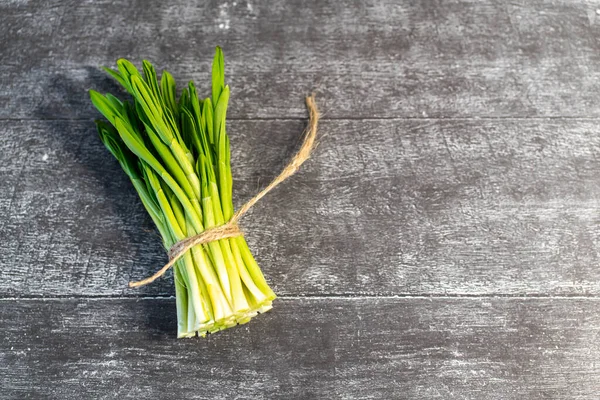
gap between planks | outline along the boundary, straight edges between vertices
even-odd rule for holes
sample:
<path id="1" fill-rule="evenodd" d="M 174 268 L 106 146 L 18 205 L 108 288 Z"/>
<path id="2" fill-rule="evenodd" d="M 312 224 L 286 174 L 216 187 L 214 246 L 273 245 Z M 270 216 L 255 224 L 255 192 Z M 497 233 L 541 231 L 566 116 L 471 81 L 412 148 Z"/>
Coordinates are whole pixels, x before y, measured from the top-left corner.
<path id="1" fill-rule="evenodd" d="M 276 298 L 280 300 L 354 300 L 358 301 L 363 300 L 390 300 L 396 299 L 400 300 L 407 299 L 435 300 L 454 299 L 463 299 L 467 300 L 476 299 L 511 299 L 530 300 L 547 299 L 554 300 L 600 299 L 600 295 L 583 295 L 579 294 L 567 295 L 557 295 L 535 294 L 522 295 L 504 294 L 460 294 L 438 295 L 363 295 L 342 294 L 338 295 L 283 295 Z M 132 300 L 136 301 L 143 300 L 174 300 L 176 296 L 136 296 L 110 295 L 88 296 L 80 295 L 78 296 L 38 296 L 16 297 L 0 297 L 0 302 L 17 301 L 57 301 L 80 300 L 116 300 Z"/>
<path id="2" fill-rule="evenodd" d="M 378 117 L 374 118 L 358 117 L 332 117 L 322 116 L 319 121 L 533 121 L 537 120 L 542 121 L 549 120 L 600 121 L 600 116 L 596 117 L 574 116 L 532 116 L 528 117 L 506 116 L 483 116 L 461 117 L 421 117 L 417 116 L 413 117 Z M 92 117 L 84 118 L 0 118 L 0 122 L 88 122 L 92 123 L 99 118 Z M 235 117 L 227 118 L 228 121 L 303 121 L 307 119 L 306 115 L 299 117 L 276 117 L 270 118 L 264 117 Z"/>

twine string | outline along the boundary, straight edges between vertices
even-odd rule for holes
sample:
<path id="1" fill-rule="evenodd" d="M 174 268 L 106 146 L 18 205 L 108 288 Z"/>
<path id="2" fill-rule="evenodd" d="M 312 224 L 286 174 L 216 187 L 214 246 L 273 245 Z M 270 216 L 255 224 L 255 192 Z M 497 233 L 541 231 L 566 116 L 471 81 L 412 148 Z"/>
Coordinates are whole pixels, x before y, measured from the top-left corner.
<path id="1" fill-rule="evenodd" d="M 174 244 L 168 252 L 169 260 L 161 269 L 151 276 L 139 281 L 129 282 L 129 287 L 139 287 L 151 283 L 160 277 L 178 261 L 188 250 L 197 245 L 207 243 L 218 240 L 239 236 L 243 234 L 238 225 L 239 220 L 261 199 L 268 193 L 281 183 L 294 174 L 305 161 L 308 160 L 315 146 L 318 123 L 320 116 L 315 100 L 315 95 L 306 97 L 306 105 L 309 112 L 309 123 L 305 131 L 303 142 L 299 150 L 289 162 L 279 175 L 266 187 L 243 205 L 233 216 L 228 222 L 222 225 L 208 229 L 196 235 L 189 237 Z"/>

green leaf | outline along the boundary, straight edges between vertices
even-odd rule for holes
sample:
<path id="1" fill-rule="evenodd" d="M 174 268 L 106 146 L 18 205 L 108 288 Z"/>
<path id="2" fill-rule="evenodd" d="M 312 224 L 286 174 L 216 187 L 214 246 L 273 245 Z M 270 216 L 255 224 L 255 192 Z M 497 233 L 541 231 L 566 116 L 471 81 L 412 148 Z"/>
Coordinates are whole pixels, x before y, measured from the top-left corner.
<path id="1" fill-rule="evenodd" d="M 164 70 L 162 73 L 160 85 L 161 85 L 161 92 L 163 100 L 166 106 L 169 107 L 174 115 L 177 115 L 179 111 L 178 106 L 176 99 L 176 84 L 174 79 L 170 73 Z"/>
<path id="2" fill-rule="evenodd" d="M 142 133 L 143 127 L 134 106 L 130 102 L 126 102 L 123 104 L 123 108 L 124 112 L 121 115 L 128 124 L 131 129 L 136 135 L 140 141 L 144 141 Z"/>
<path id="3" fill-rule="evenodd" d="M 142 163 L 142 168 L 145 180 L 149 182 L 160 207 L 167 221 L 167 223 L 179 241 L 186 237 L 180 226 L 163 189 L 156 173 L 153 168 L 149 167 Z"/>
<path id="4" fill-rule="evenodd" d="M 214 57 L 212 67 L 212 98 L 213 104 L 217 104 L 220 97 L 225 84 L 224 81 L 225 77 L 224 68 L 224 58 L 222 49 L 217 45 Z"/>
<path id="5" fill-rule="evenodd" d="M 204 198 L 210 196 L 208 189 L 209 178 L 207 168 L 207 160 L 205 156 L 201 154 L 196 163 L 196 168 L 199 174 L 201 179 L 202 197 Z"/>
<path id="6" fill-rule="evenodd" d="M 229 86 L 225 86 L 224 90 L 222 92 L 218 102 L 215 107 L 214 116 L 214 122 L 213 120 L 214 128 L 213 133 L 215 136 L 216 141 L 215 144 L 218 149 L 222 140 L 221 136 L 225 134 L 226 115 L 229 98 Z"/>
<path id="7" fill-rule="evenodd" d="M 229 156 L 230 152 L 229 147 L 229 138 L 225 134 L 225 136 L 221 143 L 219 159 L 217 168 L 218 174 L 218 184 L 223 212 L 226 219 L 231 218 L 233 214 L 232 191 L 232 179 Z"/>
<path id="8" fill-rule="evenodd" d="M 143 70 L 145 81 L 150 89 L 155 98 L 160 102 L 161 100 L 161 94 L 158 83 L 156 71 L 153 65 L 147 60 L 143 60 L 142 65 L 143 63 Z"/>
<path id="9" fill-rule="evenodd" d="M 178 128 L 177 123 L 173 115 L 171 110 L 169 108 L 165 108 L 164 118 L 166 121 L 167 125 L 170 129 L 172 133 L 175 137 L 177 141 L 182 147 L 185 151 L 189 153 L 188 146 L 183 139 L 182 135 Z M 192 162 L 194 161 L 189 161 Z"/>
<path id="10" fill-rule="evenodd" d="M 160 140 L 151 127 L 147 126 L 146 128 L 148 137 L 149 137 L 152 144 L 162 160 L 167 170 L 175 179 L 189 198 L 194 197 L 194 192 L 192 187 L 189 182 L 185 173 L 182 169 L 177 161 L 172 154 L 168 147 Z"/>
<path id="11" fill-rule="evenodd" d="M 188 235 L 186 227 L 185 214 L 183 209 L 180 203 L 177 198 L 172 191 L 168 190 L 168 188 L 163 187 L 163 189 L 167 194 L 170 204 L 175 216 L 178 223 L 184 235 L 186 236 Z"/>
<path id="12" fill-rule="evenodd" d="M 146 115 L 150 120 L 162 120 L 163 110 L 159 101 L 153 94 L 152 90 L 146 82 L 139 77 L 135 76 L 131 76 L 131 83 L 133 91 L 133 95 L 143 108 Z"/>
<path id="13" fill-rule="evenodd" d="M 125 89 L 129 91 L 130 89 L 128 81 L 124 79 L 121 75 L 121 74 L 114 70 L 107 67 L 102 67 L 102 69 L 106 72 L 125 88 Z"/>
<path id="14" fill-rule="evenodd" d="M 167 122 L 165 124 L 164 113 L 169 110 L 163 109 L 159 100 L 153 95 L 149 86 L 140 77 L 133 76 L 131 80 L 132 88 L 136 99 L 143 112 L 140 113 L 138 107 L 138 114 L 143 114 L 154 129 L 159 135 L 163 141 L 163 142 L 168 144 L 172 142 L 175 136 L 173 130 L 167 126 Z"/>
<path id="15" fill-rule="evenodd" d="M 190 110 L 193 114 L 196 119 L 199 120 L 201 115 L 200 103 L 194 83 L 190 81 L 188 85 Z"/>
<path id="16" fill-rule="evenodd" d="M 105 146 L 118 161 L 121 162 L 123 155 L 120 147 L 117 141 L 119 138 L 117 133 L 114 127 L 104 121 L 98 120 L 95 121 L 97 130 L 101 140 Z"/>
<path id="17" fill-rule="evenodd" d="M 179 100 L 178 105 L 179 108 L 184 107 L 190 107 L 189 102 L 189 92 L 187 88 L 184 88 L 181 95 Z"/>
<path id="18" fill-rule="evenodd" d="M 117 98 L 111 94 L 109 93 L 108 92 L 105 96 L 108 101 L 113 105 L 115 109 L 121 110 L 123 107 L 123 103 Z"/>
<path id="19" fill-rule="evenodd" d="M 131 84 L 131 77 L 136 76 L 141 79 L 143 78 L 135 66 L 129 61 L 125 59 L 118 59 L 117 62 L 117 66 L 120 73 L 122 77 L 127 83 L 127 85 L 122 85 L 133 95 Z"/>
<path id="20" fill-rule="evenodd" d="M 186 107 L 181 108 L 182 132 L 183 135 L 189 148 L 193 148 L 198 156 L 200 154 L 204 151 L 200 140 L 200 135 L 199 131 L 196 126 L 196 121 L 192 114 Z"/>
<path id="21" fill-rule="evenodd" d="M 109 99 L 98 92 L 91 90 L 89 92 L 91 101 L 101 114 L 111 122 L 113 122 L 116 117 L 121 115 L 121 110 L 117 109 L 114 103 L 109 100 Z"/>
<path id="22" fill-rule="evenodd" d="M 211 145 L 214 145 L 215 141 L 214 133 L 213 118 L 213 112 L 214 114 L 212 103 L 210 98 L 206 98 L 203 104 L 202 119 L 204 119 L 203 129 L 204 129 Z M 214 147 L 213 150 L 214 152 Z"/>

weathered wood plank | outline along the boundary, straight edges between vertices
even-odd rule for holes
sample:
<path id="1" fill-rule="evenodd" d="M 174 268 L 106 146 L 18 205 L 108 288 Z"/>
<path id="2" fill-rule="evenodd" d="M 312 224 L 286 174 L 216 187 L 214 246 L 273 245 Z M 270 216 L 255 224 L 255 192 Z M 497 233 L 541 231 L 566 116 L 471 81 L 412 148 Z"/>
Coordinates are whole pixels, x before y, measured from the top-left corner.
<path id="1" fill-rule="evenodd" d="M 23 2 L 15 1 L 0 3 L 0 36 L 4 40 L 0 57 L 0 118 L 85 118 L 95 115 L 85 93 L 88 88 L 115 89 L 98 69 L 98 65 L 112 65 L 118 56 L 140 61 L 145 57 L 155 62 L 159 68 L 169 68 L 181 81 L 193 78 L 206 88 L 214 45 L 225 47 L 229 80 L 233 91 L 232 117 L 303 117 L 302 97 L 316 88 L 327 116 L 350 118 L 363 117 L 600 116 L 598 97 L 600 90 L 600 23 L 597 1 L 541 0 L 523 2 L 483 1 L 406 2 L 371 0 L 359 3 L 347 1 L 236 1 L 232 2 L 82 1 L 55 0 Z"/>
<path id="2" fill-rule="evenodd" d="M 242 399 L 504 399 L 596 399 L 599 391 L 600 357 L 600 299 L 487 299 L 407 298 L 403 299 L 288 299 L 278 301 L 273 311 L 258 317 L 249 324 L 203 339 L 176 340 L 174 336 L 174 300 L 97 300 L 5 301 L 0 303 L 0 323 L 3 339 L 0 343 L 0 368 L 3 398 L 120 399 L 130 398 L 191 399 L 235 398 Z"/>
<path id="3" fill-rule="evenodd" d="M 513 294 L 600 295 L 600 212 L 600 139 L 597 120 L 550 120 L 449 120 L 322 121 L 322 143 L 313 157 L 294 178 L 263 200 L 243 223 L 252 249 L 277 293 L 285 295 L 320 294 Z M 161 246 L 129 183 L 96 137 L 91 121 L 0 122 L 0 266 L 0 295 L 7 296 L 104 295 L 172 295 L 170 279 L 140 290 L 125 290 L 128 279 L 142 278 L 165 261 Z M 230 126 L 236 205 L 249 198 L 281 169 L 298 142 L 304 122 L 292 120 L 266 121 L 231 121 Z"/>

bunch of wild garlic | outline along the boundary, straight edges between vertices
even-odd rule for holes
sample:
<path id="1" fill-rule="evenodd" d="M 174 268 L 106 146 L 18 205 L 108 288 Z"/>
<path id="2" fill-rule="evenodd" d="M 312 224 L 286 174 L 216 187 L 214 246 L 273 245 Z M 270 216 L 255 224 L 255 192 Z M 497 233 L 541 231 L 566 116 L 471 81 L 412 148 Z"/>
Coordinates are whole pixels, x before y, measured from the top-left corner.
<path id="1" fill-rule="evenodd" d="M 143 204 L 157 227 L 166 248 L 186 238 L 227 222 L 233 215 L 229 139 L 226 132 L 226 114 L 229 97 L 229 87 L 224 84 L 224 60 L 222 50 L 217 47 L 212 68 L 212 97 L 199 99 L 192 81 L 177 100 L 173 76 L 164 70 L 159 82 L 154 66 L 144 60 L 142 75 L 132 63 L 124 59 L 117 60 L 118 70 L 104 69 L 132 95 L 133 100 L 121 101 L 112 95 L 89 91 L 94 106 L 109 120 L 96 122 L 101 139 L 120 164 L 131 180 Z M 269 310 L 276 296 L 268 285 L 243 236 L 238 236 L 195 246 L 175 263 L 174 272 L 179 337 L 201 336 L 247 322 L 258 313 Z"/>

